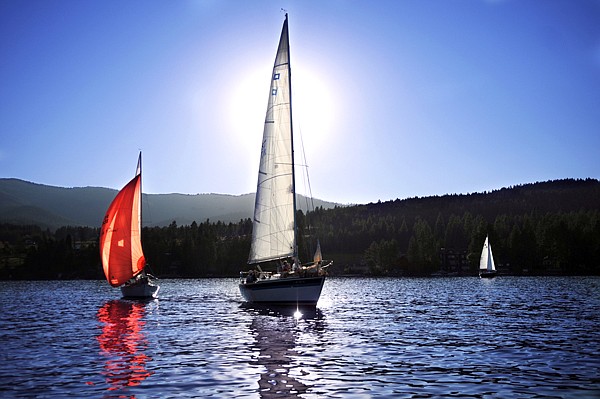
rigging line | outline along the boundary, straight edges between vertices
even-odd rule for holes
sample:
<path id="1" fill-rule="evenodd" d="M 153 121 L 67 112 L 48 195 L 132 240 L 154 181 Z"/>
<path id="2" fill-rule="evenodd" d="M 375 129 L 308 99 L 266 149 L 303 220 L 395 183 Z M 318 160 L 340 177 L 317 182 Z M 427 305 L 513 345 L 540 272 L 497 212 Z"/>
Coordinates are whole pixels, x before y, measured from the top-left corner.
<path id="1" fill-rule="evenodd" d="M 312 189 L 310 184 L 310 180 L 308 172 L 308 165 L 306 157 L 304 144 L 303 139 L 302 129 L 300 127 L 300 138 L 302 150 L 302 155 L 304 163 L 303 168 L 305 170 L 306 176 L 306 180 L 307 182 L 310 199 L 311 204 L 310 202 L 311 207 L 309 209 L 308 206 L 308 198 L 307 201 L 307 208 L 314 212 L 314 202 L 312 193 Z"/>
<path id="2" fill-rule="evenodd" d="M 308 172 L 308 168 L 303 138 L 302 129 L 300 125 L 299 127 L 300 141 L 302 150 L 303 166 L 303 174 L 305 181 L 305 183 L 308 187 L 308 197 L 305 196 L 306 207 L 307 211 L 305 216 L 306 218 L 306 224 L 309 236 L 312 236 L 312 224 L 308 217 L 309 210 L 314 212 L 314 201 L 312 193 L 312 189 L 310 184 L 310 180 Z M 309 258 L 314 251 L 314 249 L 311 241 L 309 240 L 308 244 L 306 247 L 309 252 L 308 254 Z M 309 202 L 309 196 L 310 198 L 310 205 Z"/>
<path id="3" fill-rule="evenodd" d="M 305 194 L 307 190 L 306 173 L 305 169 L 307 168 L 305 156 L 303 150 L 303 160 L 302 158 L 303 164 L 297 164 L 297 166 L 302 167 L 302 180 L 304 187 L 304 192 Z M 301 126 L 298 126 L 297 130 L 299 133 L 301 145 L 301 148 L 304 150 L 302 131 L 302 130 Z M 304 195 L 304 200 L 306 209 L 309 210 L 309 207 L 307 195 Z"/>

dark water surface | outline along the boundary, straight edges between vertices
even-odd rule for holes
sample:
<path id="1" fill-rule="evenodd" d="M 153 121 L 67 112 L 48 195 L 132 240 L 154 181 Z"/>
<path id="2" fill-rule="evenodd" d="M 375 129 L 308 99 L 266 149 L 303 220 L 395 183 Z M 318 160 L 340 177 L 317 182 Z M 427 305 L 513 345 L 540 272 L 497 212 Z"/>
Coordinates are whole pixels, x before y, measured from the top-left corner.
<path id="1" fill-rule="evenodd" d="M 317 310 L 303 309 L 299 319 L 290 310 L 243 307 L 235 279 L 161 280 L 160 299 L 145 303 L 119 300 L 120 290 L 110 288 L 104 281 L 32 282 L 0 282 L 0 397 L 79 398 L 167 398 L 246 397 L 359 398 L 380 397 L 419 398 L 439 397 L 504 398 L 600 398 L 600 277 L 498 277 L 490 281 L 473 278 L 407 279 L 327 279 Z"/>

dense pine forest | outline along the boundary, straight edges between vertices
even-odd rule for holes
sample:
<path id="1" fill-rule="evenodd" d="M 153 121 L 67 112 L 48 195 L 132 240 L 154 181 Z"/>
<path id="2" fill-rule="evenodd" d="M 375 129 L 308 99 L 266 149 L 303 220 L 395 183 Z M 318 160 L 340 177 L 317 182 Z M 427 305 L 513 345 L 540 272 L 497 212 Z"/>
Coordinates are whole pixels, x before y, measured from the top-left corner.
<path id="1" fill-rule="evenodd" d="M 298 212 L 299 248 L 302 260 L 310 260 L 317 237 L 320 241 L 324 256 L 335 261 L 330 273 L 334 275 L 428 276 L 433 275 L 476 275 L 483 242 L 488 234 L 499 273 L 515 275 L 600 275 L 600 182 L 594 179 L 578 180 L 568 179 L 512 187 L 484 193 L 415 198 L 328 209 L 318 208 L 309 213 Z M 183 277 L 236 276 L 246 265 L 252 228 L 251 219 L 244 219 L 234 223 L 205 220 L 179 227 L 175 222 L 166 227 L 144 227 L 142 234 L 144 251 L 152 272 L 159 277 Z M 35 226 L 0 224 L 0 279 L 103 279 L 98 249 L 99 228 L 81 227 L 62 227 L 54 231 Z"/>

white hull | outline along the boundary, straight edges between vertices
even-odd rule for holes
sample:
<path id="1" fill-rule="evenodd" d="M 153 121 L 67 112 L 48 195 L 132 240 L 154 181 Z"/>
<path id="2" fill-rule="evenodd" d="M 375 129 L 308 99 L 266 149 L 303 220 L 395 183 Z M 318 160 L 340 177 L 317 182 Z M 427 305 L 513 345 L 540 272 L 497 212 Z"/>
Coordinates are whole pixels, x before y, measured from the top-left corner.
<path id="1" fill-rule="evenodd" d="M 291 277 L 269 280 L 261 280 L 250 283 L 239 283 L 240 291 L 245 300 L 250 303 L 292 304 L 316 305 L 319 299 L 325 279 L 325 277 Z"/>
<path id="2" fill-rule="evenodd" d="M 121 291 L 124 298 L 156 298 L 158 294 L 160 287 L 150 282 L 145 281 L 135 284 L 131 285 L 127 285 L 121 286 Z"/>

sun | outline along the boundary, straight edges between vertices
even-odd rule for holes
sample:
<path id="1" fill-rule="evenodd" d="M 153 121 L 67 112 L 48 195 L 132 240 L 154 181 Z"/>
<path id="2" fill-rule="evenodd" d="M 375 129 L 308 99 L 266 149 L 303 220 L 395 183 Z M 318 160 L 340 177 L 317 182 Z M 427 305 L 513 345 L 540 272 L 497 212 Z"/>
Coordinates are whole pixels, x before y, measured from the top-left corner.
<path id="1" fill-rule="evenodd" d="M 225 118 L 228 123 L 231 139 L 229 144 L 233 155 L 241 158 L 245 164 L 251 165 L 258 164 L 259 153 L 268 101 L 270 79 L 270 72 L 272 65 L 256 63 L 248 66 L 244 74 L 228 92 L 228 108 Z M 321 149 L 330 145 L 333 140 L 332 132 L 336 112 L 332 95 L 325 81 L 310 67 L 302 65 L 292 68 L 292 99 L 294 131 L 294 146 L 300 157 L 303 150 L 303 146 L 308 158 L 307 162 L 311 163 L 310 158 L 319 154 Z M 297 162 L 305 162 L 298 157 Z"/>

